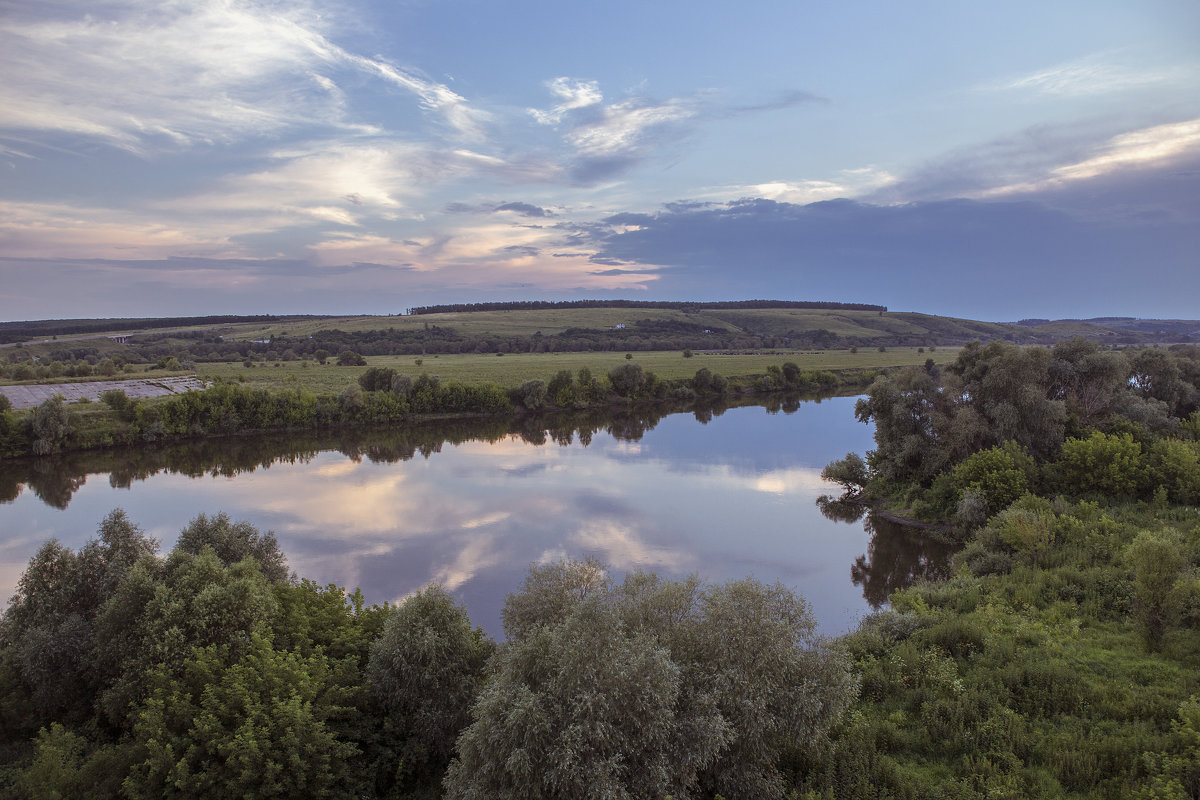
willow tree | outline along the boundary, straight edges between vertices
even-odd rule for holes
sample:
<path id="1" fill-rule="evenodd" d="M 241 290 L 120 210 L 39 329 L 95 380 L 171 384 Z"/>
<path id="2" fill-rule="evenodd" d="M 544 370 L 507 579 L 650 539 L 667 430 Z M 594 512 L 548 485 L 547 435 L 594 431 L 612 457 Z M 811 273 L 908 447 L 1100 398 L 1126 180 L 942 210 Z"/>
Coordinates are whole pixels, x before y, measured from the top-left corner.
<path id="1" fill-rule="evenodd" d="M 570 562 L 531 569 L 523 590 L 509 597 L 503 615 L 509 639 L 494 659 L 494 673 L 473 709 L 473 722 L 458 740 L 458 759 L 451 765 L 445 784 L 450 798 L 567 798 L 702 797 L 716 793 L 763 797 L 783 796 L 786 785 L 777 765 L 786 753 L 815 745 L 854 697 L 855 684 L 844 662 L 816 636 L 814 619 L 805 601 L 780 585 L 766 586 L 751 579 L 708 587 L 695 578 L 672 582 L 638 571 L 616 585 L 596 562 Z"/>

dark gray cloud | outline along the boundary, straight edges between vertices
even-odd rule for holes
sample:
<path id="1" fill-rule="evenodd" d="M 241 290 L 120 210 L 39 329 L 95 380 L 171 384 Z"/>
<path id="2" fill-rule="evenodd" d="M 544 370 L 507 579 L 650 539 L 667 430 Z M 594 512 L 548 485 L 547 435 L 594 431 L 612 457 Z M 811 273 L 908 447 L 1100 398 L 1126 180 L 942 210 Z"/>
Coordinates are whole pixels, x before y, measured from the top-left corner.
<path id="1" fill-rule="evenodd" d="M 556 216 L 553 211 L 531 204 L 517 201 L 506 201 L 498 203 L 478 204 L 474 205 L 460 202 L 454 202 L 445 206 L 445 211 L 449 213 L 462 214 L 488 214 L 502 212 L 511 212 L 523 217 L 532 218 L 548 218 Z"/>
<path id="2" fill-rule="evenodd" d="M 1033 126 L 1014 134 L 942 154 L 935 159 L 912 170 L 901 179 L 864 198 L 868 202 L 890 203 L 941 199 L 974 195 L 1001 187 L 1016 185 L 1052 177 L 1056 169 L 1110 153 L 1116 136 L 1129 133 L 1131 122 L 1127 119 L 1090 120 L 1070 124 Z M 1148 127 L 1164 120 L 1147 119 L 1142 121 Z M 1146 170 L 1137 170 L 1139 181 L 1146 178 Z"/>
<path id="3" fill-rule="evenodd" d="M 522 202 L 507 202 L 499 204 L 495 207 L 494 211 L 510 211 L 525 217 L 553 217 L 554 213 L 546 209 L 530 204 Z"/>
<path id="4" fill-rule="evenodd" d="M 625 174 L 644 161 L 657 146 L 680 138 L 683 134 L 666 134 L 660 130 L 655 137 L 646 136 L 641 149 L 608 156 L 585 156 L 574 159 L 569 166 L 568 173 L 573 184 L 580 186 L 590 186 Z"/>
<path id="5" fill-rule="evenodd" d="M 652 214 L 616 214 L 586 233 L 596 251 L 596 263 L 669 266 L 650 289 L 656 297 L 715 299 L 757 296 L 777 298 L 876 302 L 895 308 L 990 319 L 1079 316 L 1108 313 L 1144 316 L 1195 316 L 1195 297 L 1200 296 L 1200 229 L 1194 223 L 1200 191 L 1200 170 L 1176 166 L 1161 169 L 1132 171 L 1006 201 L 948 200 L 886 205 L 841 200 L 801 205 L 751 199 L 718 206 L 680 206 Z M 1172 197 L 1183 205 L 1183 211 L 1171 213 Z"/>
<path id="6" fill-rule="evenodd" d="M 362 262 L 325 266 L 294 259 L 255 260 L 243 259 L 172 258 L 149 260 L 88 259 L 37 259 L 0 257 L 0 319 L 19 319 L 82 317 L 289 313 L 388 313 L 416 304 L 412 291 L 402 291 L 397 282 L 416 271 L 412 265 L 401 266 Z M 73 287 L 69 290 L 53 291 L 47 287 Z"/>
<path id="7" fill-rule="evenodd" d="M 643 275 L 656 271 L 652 269 L 626 269 L 612 268 L 614 269 L 592 271 L 588 273 L 589 275 L 598 276 Z"/>
<path id="8" fill-rule="evenodd" d="M 531 257 L 539 255 L 540 251 L 537 247 L 526 245 L 511 245 L 501 248 L 503 252 L 516 256 L 529 256 Z"/>

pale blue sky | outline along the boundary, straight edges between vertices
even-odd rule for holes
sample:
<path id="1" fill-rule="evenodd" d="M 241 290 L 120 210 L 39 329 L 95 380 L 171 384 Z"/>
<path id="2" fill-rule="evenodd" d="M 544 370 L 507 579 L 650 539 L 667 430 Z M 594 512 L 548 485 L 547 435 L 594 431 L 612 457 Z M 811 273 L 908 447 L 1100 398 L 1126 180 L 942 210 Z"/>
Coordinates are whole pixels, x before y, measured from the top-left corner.
<path id="1" fill-rule="evenodd" d="M 760 297 L 882 303 L 891 308 L 1001 320 L 1035 316 L 1200 316 L 1200 4 L 1179 2 L 795 2 L 729 3 L 269 2 L 258 0 L 54 0 L 0 3 L 0 319 L 201 313 L 388 313 L 431 302 L 536 298 L 739 299 Z"/>

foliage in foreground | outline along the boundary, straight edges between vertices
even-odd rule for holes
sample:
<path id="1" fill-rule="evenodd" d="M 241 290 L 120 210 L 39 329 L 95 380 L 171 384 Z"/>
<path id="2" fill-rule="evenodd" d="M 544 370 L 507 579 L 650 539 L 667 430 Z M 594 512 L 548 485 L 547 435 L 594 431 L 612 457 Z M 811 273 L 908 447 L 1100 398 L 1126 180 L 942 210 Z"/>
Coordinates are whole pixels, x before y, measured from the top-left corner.
<path id="1" fill-rule="evenodd" d="M 1200 671 L 1200 459 L 1200 350 L 1142 351 L 1130 358 L 1076 339 L 1050 349 L 969 345 L 947 368 L 912 369 L 877 382 L 857 407 L 859 418 L 876 422 L 876 448 L 865 461 L 853 454 L 826 467 L 825 475 L 847 488 L 847 501 L 885 501 L 926 517 L 954 519 L 954 533 L 963 543 L 952 577 L 892 593 L 891 609 L 867 619 L 857 632 L 843 638 L 861 676 L 862 696 L 822 757 L 799 764 L 800 786 L 817 796 L 844 798 L 1200 798 L 1200 728 L 1197 711 Z M 840 504 L 824 499 L 834 514 Z"/>
<path id="2" fill-rule="evenodd" d="M 449 797 L 471 798 L 647 797 L 784 796 L 787 781 L 777 767 L 784 754 L 813 748 L 854 696 L 854 686 L 843 659 L 818 641 L 808 604 L 780 585 L 765 586 L 750 579 L 707 588 L 694 578 L 672 583 L 644 573 L 632 573 L 620 584 L 612 583 L 598 563 L 571 562 L 532 569 L 521 592 L 510 597 L 503 613 L 508 640 L 494 663 L 495 673 L 477 700 L 472 723 L 458 740 L 459 759 L 452 765 L 446 781 Z"/>
<path id="3" fill-rule="evenodd" d="M 780 761 L 812 752 L 854 697 L 854 683 L 843 658 L 818 640 L 807 604 L 788 590 L 747 580 L 714 587 L 634 572 L 618 585 L 599 564 L 570 562 L 532 569 L 523 590 L 510 596 L 504 612 L 508 641 L 498 646 L 470 623 L 463 608 L 438 586 L 425 589 L 398 606 L 364 606 L 361 596 L 290 577 L 274 538 L 221 515 L 194 519 L 164 559 L 153 542 L 117 510 L 102 522 L 97 539 L 76 552 L 48 542 L 32 560 L 0 625 L 0 788 L 15 797 L 437 797 L 447 797 L 714 796 L 782 796 L 788 784 Z"/>

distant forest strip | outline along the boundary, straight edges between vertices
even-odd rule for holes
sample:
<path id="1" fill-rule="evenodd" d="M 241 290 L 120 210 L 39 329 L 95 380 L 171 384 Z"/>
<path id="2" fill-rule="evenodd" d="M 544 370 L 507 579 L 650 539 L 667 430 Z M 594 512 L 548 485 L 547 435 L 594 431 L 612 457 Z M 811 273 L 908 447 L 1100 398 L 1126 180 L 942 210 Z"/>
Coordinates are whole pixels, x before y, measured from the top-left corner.
<path id="1" fill-rule="evenodd" d="M 195 317 L 138 318 L 107 318 L 0 322 L 0 343 L 18 342 L 30 339 L 58 335 L 73 335 L 141 329 L 159 329 L 163 328 L 241 323 L 269 323 L 324 319 L 329 317 L 318 315 L 212 315 Z"/>
<path id="2" fill-rule="evenodd" d="M 861 336 L 839 336 L 835 331 L 824 329 L 770 333 L 747 333 L 713 323 L 708 326 L 681 320 L 647 319 L 633 321 L 623 328 L 569 328 L 556 334 L 466 333 L 452 327 L 434 324 L 425 329 L 320 330 L 308 335 L 271 335 L 269 339 L 254 341 L 229 338 L 210 330 L 146 333 L 128 341 L 119 356 L 126 363 L 152 363 L 171 356 L 183 363 L 203 363 L 247 360 L 288 361 L 337 354 L 348 349 L 365 356 L 490 353 L 588 352 L 685 350 L 757 350 L 767 348 L 822 348 L 866 346 L 919 346 L 945 342 L 966 342 L 981 334 L 960 327 L 944 335 L 898 335 L 882 330 Z M 54 342 L 42 361 L 59 362 L 68 370 L 86 360 L 93 367 L 108 354 L 92 342 Z M 29 353 L 18 347 L 7 350 L 8 365 L 0 361 L 0 377 L 21 380 L 58 375 L 39 375 Z M 14 374 L 21 361 L 29 361 L 27 367 Z"/>
<path id="3" fill-rule="evenodd" d="M 776 309 L 781 308 L 823 310 L 888 311 L 886 306 L 868 304 L 810 301 L 757 300 L 708 302 L 670 301 L 596 300 L 580 300 L 576 301 L 526 301 L 450 304 L 414 307 L 406 312 L 411 315 L 516 310 L 534 310 L 608 308 L 668 309 L 683 311 L 738 309 Z"/>

